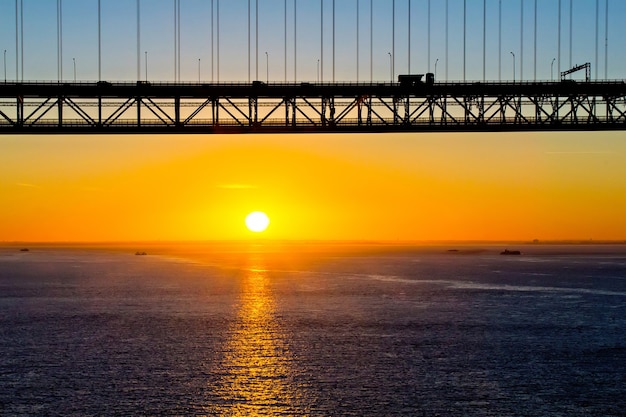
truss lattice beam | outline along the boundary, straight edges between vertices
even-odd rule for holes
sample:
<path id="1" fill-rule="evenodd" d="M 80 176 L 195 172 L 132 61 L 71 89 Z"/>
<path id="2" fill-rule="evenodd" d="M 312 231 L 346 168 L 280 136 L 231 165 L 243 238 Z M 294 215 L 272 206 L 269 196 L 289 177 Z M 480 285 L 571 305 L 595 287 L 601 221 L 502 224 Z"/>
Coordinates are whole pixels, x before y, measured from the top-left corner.
<path id="1" fill-rule="evenodd" d="M 566 80 L 561 82 L 491 83 L 481 82 L 418 84 L 404 85 L 399 83 L 263 84 L 123 83 L 76 83 L 62 84 L 51 82 L 0 83 L 0 134 L 103 133 L 264 133 L 323 132 L 380 132 L 574 130 L 626 130 L 626 85 L 623 81 L 581 82 Z M 284 115 L 277 111 L 284 106 Z"/>

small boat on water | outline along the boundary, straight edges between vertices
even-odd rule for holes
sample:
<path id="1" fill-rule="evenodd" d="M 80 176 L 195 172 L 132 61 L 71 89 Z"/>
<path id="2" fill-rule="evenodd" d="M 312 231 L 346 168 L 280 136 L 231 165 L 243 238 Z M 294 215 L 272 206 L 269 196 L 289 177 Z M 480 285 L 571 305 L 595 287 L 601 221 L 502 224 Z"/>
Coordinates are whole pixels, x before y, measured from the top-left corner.
<path id="1" fill-rule="evenodd" d="M 137 251 L 135 254 L 135 255 L 139 256 L 143 256 L 148 254 L 147 253 L 143 251 Z"/>
<path id="2" fill-rule="evenodd" d="M 500 252 L 500 255 L 521 255 L 521 252 L 518 250 L 511 250 L 505 249 L 504 251 Z"/>
<path id="3" fill-rule="evenodd" d="M 22 252 L 27 252 L 30 250 L 27 248 L 23 248 L 19 250 Z"/>

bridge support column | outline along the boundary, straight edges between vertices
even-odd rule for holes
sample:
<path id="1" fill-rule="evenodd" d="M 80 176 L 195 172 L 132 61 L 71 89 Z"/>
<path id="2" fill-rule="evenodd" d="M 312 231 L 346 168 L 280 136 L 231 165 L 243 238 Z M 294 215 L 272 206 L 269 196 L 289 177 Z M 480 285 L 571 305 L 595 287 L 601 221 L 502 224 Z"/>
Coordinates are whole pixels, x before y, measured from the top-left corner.
<path id="1" fill-rule="evenodd" d="M 291 103 L 291 98 L 287 97 L 284 97 L 283 99 L 285 106 L 285 127 L 289 126 L 289 110 Z"/>
<path id="2" fill-rule="evenodd" d="M 176 96 L 174 100 L 174 104 L 175 110 L 174 108 L 175 114 L 175 127 L 177 127 L 177 128 L 181 126 L 180 119 L 180 96 Z"/>
<path id="3" fill-rule="evenodd" d="M 97 126 L 98 128 L 102 127 L 102 96 L 98 96 L 98 124 Z"/>
<path id="4" fill-rule="evenodd" d="M 334 97 L 323 97 L 321 103 L 321 122 L 322 126 L 334 125 L 335 110 L 334 101 Z M 329 117 L 327 117 L 326 112 L 327 109 L 329 109 Z"/>
<path id="5" fill-rule="evenodd" d="M 404 119 L 403 117 L 404 122 L 403 123 L 408 126 L 408 125 L 412 124 L 410 122 L 410 96 L 408 95 L 406 96 L 405 97 L 405 110 Z"/>
<path id="6" fill-rule="evenodd" d="M 429 123 L 431 126 L 435 124 L 435 116 L 434 118 L 435 112 L 435 105 L 436 101 L 434 97 L 429 95 L 428 99 Z"/>
<path id="7" fill-rule="evenodd" d="M 559 107 L 559 99 L 558 94 L 555 98 L 553 110 L 553 122 L 557 123 L 558 125 L 561 121 L 560 120 L 559 112 L 560 114 Z"/>
<path id="8" fill-rule="evenodd" d="M 398 114 L 398 101 L 401 99 L 394 95 L 392 101 L 393 120 L 393 124 L 394 126 L 398 124 L 399 115 Z"/>
<path id="9" fill-rule="evenodd" d="M 16 124 L 18 127 L 22 127 L 24 122 L 24 97 L 21 95 L 19 95 L 16 100 Z"/>
<path id="10" fill-rule="evenodd" d="M 137 127 L 140 128 L 141 126 L 141 97 L 139 94 L 136 98 L 137 110 Z"/>
<path id="11" fill-rule="evenodd" d="M 61 95 L 59 95 L 57 100 L 58 116 L 58 127 L 61 128 L 63 127 L 63 96 Z"/>
<path id="12" fill-rule="evenodd" d="M 485 98 L 486 97 L 482 96 L 479 99 L 479 110 L 478 121 L 481 125 L 485 123 Z"/>
<path id="13" fill-rule="evenodd" d="M 249 126 L 257 126 L 258 122 L 258 97 L 249 97 L 248 102 L 249 109 L 248 116 Z"/>
<path id="14" fill-rule="evenodd" d="M 219 124 L 219 98 L 214 97 L 211 99 L 212 105 L 212 112 L 213 126 L 218 126 Z"/>

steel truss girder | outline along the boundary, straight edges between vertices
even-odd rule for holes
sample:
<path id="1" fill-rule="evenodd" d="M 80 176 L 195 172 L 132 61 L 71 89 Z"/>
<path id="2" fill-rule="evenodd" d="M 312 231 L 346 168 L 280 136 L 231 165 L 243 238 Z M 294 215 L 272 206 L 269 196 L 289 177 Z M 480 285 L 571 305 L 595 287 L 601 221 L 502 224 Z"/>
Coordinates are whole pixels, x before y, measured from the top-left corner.
<path id="1" fill-rule="evenodd" d="M 82 133 L 183 132 L 198 133 L 227 132 L 362 131 L 505 130 L 551 130 L 564 128 L 577 130 L 626 129 L 626 85 L 622 82 L 557 82 L 553 83 L 442 83 L 404 87 L 398 84 L 285 84 L 254 86 L 242 84 L 229 85 L 145 84 L 74 84 L 38 83 L 0 84 L 0 133 L 27 133 L 74 132 Z M 278 109 L 285 108 L 284 116 L 278 116 Z M 70 114 L 64 113 L 64 109 L 72 110 Z"/>

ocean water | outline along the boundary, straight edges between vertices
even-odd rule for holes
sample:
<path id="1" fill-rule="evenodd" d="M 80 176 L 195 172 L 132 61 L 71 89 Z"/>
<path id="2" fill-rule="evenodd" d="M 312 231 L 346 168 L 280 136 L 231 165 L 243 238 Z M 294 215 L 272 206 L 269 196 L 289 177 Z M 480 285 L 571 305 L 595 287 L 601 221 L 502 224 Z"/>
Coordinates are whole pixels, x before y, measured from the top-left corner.
<path id="1" fill-rule="evenodd" d="M 206 416 L 626 416 L 626 248 L 622 246 L 521 246 L 522 256 L 500 256 L 501 247 L 413 248 L 398 245 L 245 244 L 145 246 L 112 248 L 36 246 L 26 253 L 13 246 L 0 247 L 0 415 L 5 416 Z M 148 256 L 135 256 L 135 250 L 146 250 Z"/>

